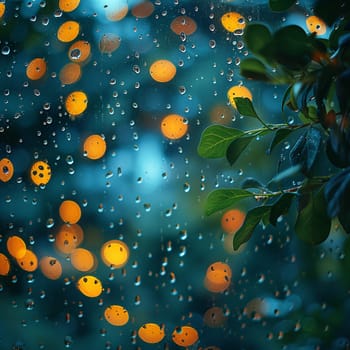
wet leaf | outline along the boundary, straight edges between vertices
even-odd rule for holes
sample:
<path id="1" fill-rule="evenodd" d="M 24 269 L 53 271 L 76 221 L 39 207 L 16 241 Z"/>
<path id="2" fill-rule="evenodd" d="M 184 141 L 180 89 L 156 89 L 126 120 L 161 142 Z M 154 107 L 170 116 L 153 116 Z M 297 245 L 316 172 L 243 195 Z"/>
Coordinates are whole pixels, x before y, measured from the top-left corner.
<path id="1" fill-rule="evenodd" d="M 324 194 L 324 185 L 319 190 L 309 193 L 306 204 L 299 210 L 296 221 L 295 226 L 295 231 L 298 237 L 305 242 L 312 244 L 318 244 L 326 240 L 329 234 L 331 225 L 331 220 L 327 213 L 327 203 Z M 301 200 L 305 200 L 305 198 L 301 198 Z M 308 196 L 307 194 L 301 197 Z"/>
<path id="2" fill-rule="evenodd" d="M 283 215 L 287 214 L 289 210 L 293 200 L 295 198 L 296 194 L 290 193 L 283 193 L 279 198 L 271 207 L 270 215 L 269 220 L 270 223 L 275 226 L 277 223 L 277 219 L 282 215 Z"/>
<path id="3" fill-rule="evenodd" d="M 241 137 L 236 139 L 232 141 L 228 148 L 227 147 L 226 157 L 231 166 L 232 166 L 249 144 L 255 137 L 256 136 L 244 136 L 246 137 Z"/>
<path id="4" fill-rule="evenodd" d="M 251 177 L 248 177 L 244 179 L 241 185 L 241 188 L 245 189 L 248 188 L 265 189 L 265 186 L 259 181 Z"/>
<path id="5" fill-rule="evenodd" d="M 239 97 L 235 97 L 234 100 L 236 104 L 236 107 L 238 111 L 241 115 L 255 118 L 259 118 L 250 99 L 249 98 Z"/>
<path id="6" fill-rule="evenodd" d="M 319 148 L 321 141 L 321 134 L 319 130 L 315 128 L 310 127 L 304 134 L 300 136 L 294 145 L 290 152 L 290 158 L 292 165 L 300 165 L 302 173 L 308 174 L 312 167 L 316 158 Z"/>
<path id="7" fill-rule="evenodd" d="M 268 27 L 262 24 L 249 24 L 245 29 L 244 36 L 244 40 L 247 46 L 248 50 L 252 53 L 256 55 L 260 55 L 260 51 L 265 45 L 271 41 L 272 37 L 272 35 Z"/>
<path id="8" fill-rule="evenodd" d="M 270 154 L 274 148 L 276 146 L 282 141 L 291 133 L 295 130 L 294 129 L 286 128 L 279 128 L 275 133 L 269 147 L 267 151 L 268 154 Z"/>
<path id="9" fill-rule="evenodd" d="M 202 134 L 198 147 L 197 151 L 200 156 L 206 158 L 218 158 L 225 157 L 226 153 L 228 147 L 234 139 L 241 137 L 244 133 L 243 131 L 236 129 L 219 125 L 212 125 L 205 129 Z"/>
<path id="10" fill-rule="evenodd" d="M 241 189 L 218 189 L 220 190 L 215 190 L 210 193 L 207 198 L 205 205 L 205 211 L 206 215 L 210 215 L 220 210 L 225 209 L 244 199 L 254 197 L 255 195 L 254 193 L 247 190 Z"/>
<path id="11" fill-rule="evenodd" d="M 255 58 L 249 58 L 242 60 L 240 64 L 240 74 L 244 77 L 250 79 L 264 81 L 269 82 L 273 81 L 273 79 L 270 75 L 267 67 L 259 60 Z"/>
<path id="12" fill-rule="evenodd" d="M 291 6 L 295 4 L 295 0 L 269 0 L 269 5 L 271 10 L 277 12 L 284 11 L 288 10 Z"/>
<path id="13" fill-rule="evenodd" d="M 234 250 L 238 250 L 240 246 L 248 241 L 251 237 L 255 229 L 260 222 L 266 216 L 270 214 L 271 206 L 265 205 L 267 206 L 262 206 L 256 207 L 248 211 L 246 217 L 245 221 L 241 227 L 234 236 L 233 241 L 233 246 Z"/>
<path id="14" fill-rule="evenodd" d="M 303 29 L 296 25 L 290 25 L 281 28 L 274 33 L 272 41 L 261 50 L 261 54 L 269 60 L 273 60 L 283 66 L 288 70 L 298 70 L 306 69 L 306 66 L 310 63 L 314 49 L 309 38 Z"/>

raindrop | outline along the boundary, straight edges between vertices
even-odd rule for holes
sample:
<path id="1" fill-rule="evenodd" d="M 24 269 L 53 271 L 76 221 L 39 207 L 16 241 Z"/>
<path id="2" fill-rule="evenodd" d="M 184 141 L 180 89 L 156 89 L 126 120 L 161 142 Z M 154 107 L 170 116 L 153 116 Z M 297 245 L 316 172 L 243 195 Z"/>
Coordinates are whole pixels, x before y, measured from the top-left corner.
<path id="1" fill-rule="evenodd" d="M 191 187 L 189 183 L 187 181 L 183 186 L 184 192 L 186 192 L 186 193 L 190 191 Z"/>
<path id="2" fill-rule="evenodd" d="M 10 51 L 11 51 L 9 46 L 5 45 L 5 47 L 4 45 L 1 51 L 2 55 L 9 55 Z"/>

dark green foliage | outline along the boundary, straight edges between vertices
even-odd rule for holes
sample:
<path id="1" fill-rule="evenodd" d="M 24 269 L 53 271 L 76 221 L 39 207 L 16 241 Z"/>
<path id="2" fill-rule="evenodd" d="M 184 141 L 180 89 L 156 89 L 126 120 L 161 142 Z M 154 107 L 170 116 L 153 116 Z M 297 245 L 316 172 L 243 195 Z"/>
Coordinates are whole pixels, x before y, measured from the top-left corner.
<path id="1" fill-rule="evenodd" d="M 254 138 L 271 135 L 271 141 L 266 153 L 271 154 L 281 142 L 293 135 L 295 130 L 306 129 L 293 143 L 289 154 L 290 166 L 278 173 L 265 185 L 254 179 L 250 178 L 243 180 L 241 188 L 216 190 L 209 194 L 206 209 L 207 215 L 227 208 L 246 198 L 255 199 L 259 205 L 253 206 L 251 200 L 245 223 L 235 235 L 233 241 L 234 249 L 238 249 L 243 243 L 248 241 L 259 224 L 278 226 L 278 218 L 294 211 L 290 218 L 296 217 L 293 230 L 301 240 L 310 244 L 318 244 L 327 239 L 333 218 L 337 218 L 346 232 L 350 233 L 350 51 L 350 2 L 335 0 L 330 7 L 328 0 L 318 0 L 315 4 L 315 14 L 331 25 L 337 21 L 327 40 L 318 38 L 315 33 L 308 34 L 299 25 L 288 25 L 277 29 L 273 34 L 266 25 L 258 23 L 250 23 L 245 27 L 244 40 L 250 55 L 240 63 L 240 72 L 243 77 L 264 82 L 268 84 L 283 84 L 286 88 L 281 107 L 283 113 L 288 108 L 298 116 L 299 120 L 294 123 L 268 124 L 259 114 L 248 98 L 235 98 L 237 112 L 243 116 L 254 118 L 262 124 L 261 128 L 250 130 L 241 130 L 218 126 L 209 127 L 203 132 L 198 149 L 200 155 L 209 158 L 226 158 L 231 166 L 249 150 L 248 145 L 254 145 Z M 293 0 L 270 0 L 269 4 L 272 11 L 285 11 L 297 3 Z M 331 169 L 323 167 L 321 176 L 317 174 L 326 157 L 336 167 L 346 169 L 337 174 L 323 174 Z M 282 187 L 291 176 L 305 179 L 290 189 Z"/>
<path id="2" fill-rule="evenodd" d="M 308 175 L 315 161 L 319 148 L 321 140 L 321 134 L 319 130 L 313 127 L 309 127 L 308 130 L 301 135 L 296 142 L 290 152 L 290 158 L 292 165 L 300 165 L 302 172 L 306 175 Z"/>
<path id="3" fill-rule="evenodd" d="M 295 0 L 269 0 L 269 5 L 272 11 L 281 12 L 279 11 L 284 11 L 288 10 L 291 6 L 295 4 Z"/>

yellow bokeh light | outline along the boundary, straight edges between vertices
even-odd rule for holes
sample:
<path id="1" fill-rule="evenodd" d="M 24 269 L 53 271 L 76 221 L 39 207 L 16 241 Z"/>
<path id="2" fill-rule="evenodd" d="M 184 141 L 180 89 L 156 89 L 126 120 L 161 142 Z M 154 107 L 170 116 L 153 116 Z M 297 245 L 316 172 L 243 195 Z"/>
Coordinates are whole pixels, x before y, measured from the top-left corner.
<path id="1" fill-rule="evenodd" d="M 316 16 L 313 15 L 306 18 L 306 24 L 307 28 L 310 33 L 314 33 L 317 35 L 321 35 L 325 34 L 327 30 L 327 26 L 325 22 L 320 18 Z"/>
<path id="2" fill-rule="evenodd" d="M 84 234 L 83 230 L 80 225 L 76 224 L 71 225 L 63 224 L 59 229 L 55 237 L 55 246 L 60 253 L 67 254 L 71 254 L 82 242 L 84 238 Z"/>
<path id="3" fill-rule="evenodd" d="M 146 343 L 153 344 L 155 344 L 161 342 L 165 336 L 164 327 L 162 327 L 155 323 L 147 323 L 143 325 L 138 329 L 138 335 L 140 339 Z"/>
<path id="4" fill-rule="evenodd" d="M 87 272 L 91 271 L 95 269 L 97 265 L 97 260 L 92 252 L 87 249 L 83 248 L 75 248 L 71 253 L 70 257 L 70 261 L 73 267 L 77 270 L 83 272 Z"/>
<path id="5" fill-rule="evenodd" d="M 62 221 L 63 221 L 68 224 L 75 224 L 80 220 L 81 216 L 81 209 L 78 203 L 72 200 L 65 200 L 60 204 L 59 211 L 59 215 Z"/>
<path id="6" fill-rule="evenodd" d="M 0 161 L 0 181 L 4 182 L 8 182 L 13 177 L 14 171 L 14 167 L 12 161 L 7 158 L 2 158 Z"/>
<path id="7" fill-rule="evenodd" d="M 33 183 L 38 186 L 46 185 L 50 180 L 51 178 L 51 169 L 50 165 L 43 161 L 36 161 L 32 166 L 30 170 L 30 177 Z"/>
<path id="8" fill-rule="evenodd" d="M 91 52 L 91 46 L 89 42 L 85 40 L 81 40 L 74 42 L 70 47 L 68 51 L 68 58 L 73 62 L 78 63 L 82 63 L 86 61 L 90 56 Z"/>
<path id="9" fill-rule="evenodd" d="M 183 117 L 177 114 L 171 114 L 164 117 L 161 122 L 161 131 L 164 136 L 169 139 L 174 140 L 182 138 L 187 132 L 188 130 L 188 125 L 187 120 Z"/>
<path id="10" fill-rule="evenodd" d="M 80 25 L 78 22 L 70 20 L 65 22 L 61 24 L 57 31 L 57 36 L 58 40 L 65 43 L 73 41 L 78 36 L 80 29 Z"/>
<path id="11" fill-rule="evenodd" d="M 71 12 L 78 8 L 79 4 L 80 4 L 80 0 L 59 0 L 59 7 L 61 11 L 66 12 Z"/>
<path id="12" fill-rule="evenodd" d="M 103 289 L 102 284 L 100 280 L 94 276 L 88 275 L 84 276 L 83 276 L 78 280 L 77 285 L 77 287 L 82 294 L 88 297 L 92 298 L 97 297 L 102 293 Z"/>
<path id="13" fill-rule="evenodd" d="M 77 63 L 70 62 L 72 63 L 68 63 L 63 66 L 59 73 L 59 78 L 62 84 L 67 85 L 73 84 L 73 83 L 77 82 L 81 78 L 82 72 L 81 66 Z"/>
<path id="14" fill-rule="evenodd" d="M 190 17 L 186 16 L 182 15 L 184 16 L 179 16 L 172 20 L 171 25 L 170 23 L 170 28 L 175 34 L 179 35 L 183 33 L 187 35 L 190 35 L 194 33 L 197 29 L 197 24 L 195 20 Z"/>
<path id="15" fill-rule="evenodd" d="M 105 141 L 104 138 L 99 135 L 95 134 L 88 136 L 85 140 L 83 146 L 83 151 L 85 156 L 90 159 L 95 160 L 99 159 L 103 157 L 106 151 L 107 146 Z"/>
<path id="16" fill-rule="evenodd" d="M 194 327 L 190 326 L 183 326 L 181 327 L 176 327 L 172 333 L 172 339 L 175 344 L 182 347 L 187 347 L 191 346 L 198 341 L 199 337 L 197 330 Z"/>
<path id="17" fill-rule="evenodd" d="M 16 259 L 19 259 L 24 257 L 26 253 L 27 249 L 26 244 L 22 238 L 18 236 L 15 235 L 8 238 L 6 243 L 9 254 Z"/>
<path id="18" fill-rule="evenodd" d="M 62 266 L 59 260 L 58 261 L 55 257 L 49 256 L 45 256 L 40 259 L 39 263 L 39 267 L 44 276 L 52 280 L 56 280 L 60 278 L 62 274 Z"/>
<path id="19" fill-rule="evenodd" d="M 88 99 L 86 94 L 82 91 L 74 91 L 68 95 L 65 101 L 65 105 L 66 109 L 69 114 L 70 115 L 74 117 L 81 115 L 86 109 L 88 104 Z"/>
<path id="20" fill-rule="evenodd" d="M 127 245 L 123 241 L 117 240 L 111 240 L 104 243 L 101 249 L 101 257 L 103 261 L 108 267 L 115 268 L 120 268 L 124 266 L 127 262 L 129 258 L 129 249 Z"/>
<path id="21" fill-rule="evenodd" d="M 26 73 L 27 77 L 31 80 L 38 80 L 42 78 L 45 74 L 47 69 L 47 65 L 45 60 L 42 58 L 35 58 L 31 61 L 30 61 L 26 68 Z"/>
<path id="22" fill-rule="evenodd" d="M 246 23 L 245 19 L 240 13 L 234 12 L 229 12 L 222 15 L 221 19 L 221 23 L 222 25 L 227 31 L 235 33 L 235 32 L 240 33 L 245 29 Z"/>
<path id="23" fill-rule="evenodd" d="M 176 67 L 171 61 L 164 59 L 160 59 L 152 63 L 149 69 L 150 76 L 157 82 L 164 83 L 171 81 L 175 76 L 177 71 Z"/>
<path id="24" fill-rule="evenodd" d="M 117 326 L 122 326 L 126 324 L 129 320 L 129 314 L 127 310 L 122 306 L 118 305 L 111 305 L 106 308 L 104 312 L 104 316 L 107 322 L 108 322 L 112 325 Z"/>
<path id="25" fill-rule="evenodd" d="M 18 264 L 24 271 L 31 272 L 35 271 L 38 267 L 38 259 L 35 253 L 32 251 L 28 249 L 27 248 L 25 255 L 21 258 L 17 258 L 16 260 Z"/>
<path id="26" fill-rule="evenodd" d="M 238 209 L 232 209 L 225 211 L 221 218 L 221 226 L 224 232 L 229 234 L 233 234 L 237 232 L 243 224 L 246 216 L 244 212 Z"/>
<path id="27" fill-rule="evenodd" d="M 0 274 L 1 276 L 5 276 L 8 275 L 9 272 L 11 267 L 10 262 L 6 255 L 5 255 L 2 253 L 0 253 Z"/>
<path id="28" fill-rule="evenodd" d="M 227 92 L 227 96 L 232 107 L 235 108 L 236 108 L 236 104 L 234 100 L 234 98 L 240 97 L 244 98 L 248 98 L 251 102 L 252 100 L 252 94 L 250 90 L 247 87 L 239 85 L 238 85 L 231 87 Z"/>

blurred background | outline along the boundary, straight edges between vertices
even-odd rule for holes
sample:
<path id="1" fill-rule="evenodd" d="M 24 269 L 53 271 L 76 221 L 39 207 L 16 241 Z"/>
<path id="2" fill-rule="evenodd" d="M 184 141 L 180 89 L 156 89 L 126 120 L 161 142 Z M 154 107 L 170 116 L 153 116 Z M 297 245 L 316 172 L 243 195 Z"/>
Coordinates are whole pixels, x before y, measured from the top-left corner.
<path id="1" fill-rule="evenodd" d="M 82 0 L 75 10 L 67 10 L 74 1 L 7 0 L 0 24 L 0 158 L 9 158 L 13 164 L 15 174 L 8 182 L 0 182 L 0 252 L 9 259 L 10 270 L 0 277 L 0 349 L 178 349 L 171 336 L 176 327 L 189 325 L 197 330 L 199 338 L 189 349 L 349 349 L 350 324 L 348 318 L 350 310 L 349 291 L 350 244 L 345 234 L 335 224 L 328 240 L 314 248 L 295 238 L 288 216 L 280 219 L 276 227 L 259 227 L 250 241 L 236 253 L 232 248 L 232 239 L 223 230 L 220 223 L 223 212 L 205 216 L 204 205 L 209 192 L 216 188 L 237 188 L 246 177 L 253 177 L 265 184 L 276 174 L 278 167 L 289 167 L 288 142 L 282 143 L 268 156 L 265 151 L 271 140 L 269 135 L 253 142 L 232 168 L 225 159 L 202 160 L 197 153 L 200 135 L 207 126 L 216 123 L 243 129 L 258 127 L 257 121 L 240 117 L 228 101 L 227 92 L 232 86 L 244 84 L 252 93 L 254 105 L 264 120 L 271 122 L 293 122 L 294 114 L 280 113 L 284 87 L 242 80 L 239 74 L 240 60 L 249 55 L 242 40 L 242 31 L 230 32 L 221 25 L 221 16 L 229 12 L 238 12 L 247 22 L 262 22 L 274 29 L 293 23 L 306 29 L 305 19 L 312 14 L 312 1 L 301 0 L 287 13 L 271 13 L 267 1 L 251 0 L 214 1 L 170 0 L 105 0 Z M 80 245 L 94 254 L 97 262 L 91 271 L 82 272 L 72 266 L 70 256 L 57 249 L 55 238 L 63 224 L 58 208 L 64 200 L 74 200 L 82 208 L 79 223 L 85 236 Z M 39 260 L 48 255 L 60 261 L 63 273 L 56 280 L 49 279 L 39 266 L 33 271 L 26 271 L 8 251 L 7 242 L 10 236 L 19 236 Z M 226 263 L 233 272 L 229 287 L 220 293 L 210 292 L 204 284 L 207 268 L 217 260 Z M 122 240 L 130 249 L 129 261 L 121 268 L 110 269 L 101 259 L 101 246 L 109 240 Z M 188 127 L 187 133 L 178 139 L 169 139 L 161 131 L 162 118 L 169 114 L 180 114 Z M 176 75 L 167 83 L 156 82 L 149 73 L 150 66 L 158 59 L 166 59 L 176 66 Z M 93 160 L 84 155 L 83 142 L 91 134 L 102 135 L 108 148 L 102 158 Z M 150 322 L 164 326 L 165 336 L 158 344 L 148 344 L 137 335 L 138 328 Z M 104 317 L 104 310 L 111 304 L 122 305 L 129 313 L 129 323 L 119 327 L 111 325 Z M 97 297 L 87 297 L 77 287 L 77 281 L 84 275 L 93 275 L 103 284 L 103 292 Z M 79 115 L 68 115 L 66 97 L 73 91 L 83 91 L 87 97 L 87 108 Z M 39 160 L 50 164 L 51 178 L 47 184 L 38 186 L 31 179 L 31 166 Z M 78 35 L 72 42 L 64 42 L 57 37 L 58 28 L 67 20 L 79 23 Z M 45 74 L 37 80 L 28 79 L 27 67 L 34 58 L 43 58 L 47 64 Z M 186 34 L 174 32 L 171 24 L 178 16 L 188 16 L 195 24 L 194 32 Z M 62 70 L 67 64 L 77 62 L 81 71 L 76 80 L 68 81 Z M 86 60 L 79 61 L 81 51 L 69 48 L 78 40 L 89 42 L 91 50 Z"/>

